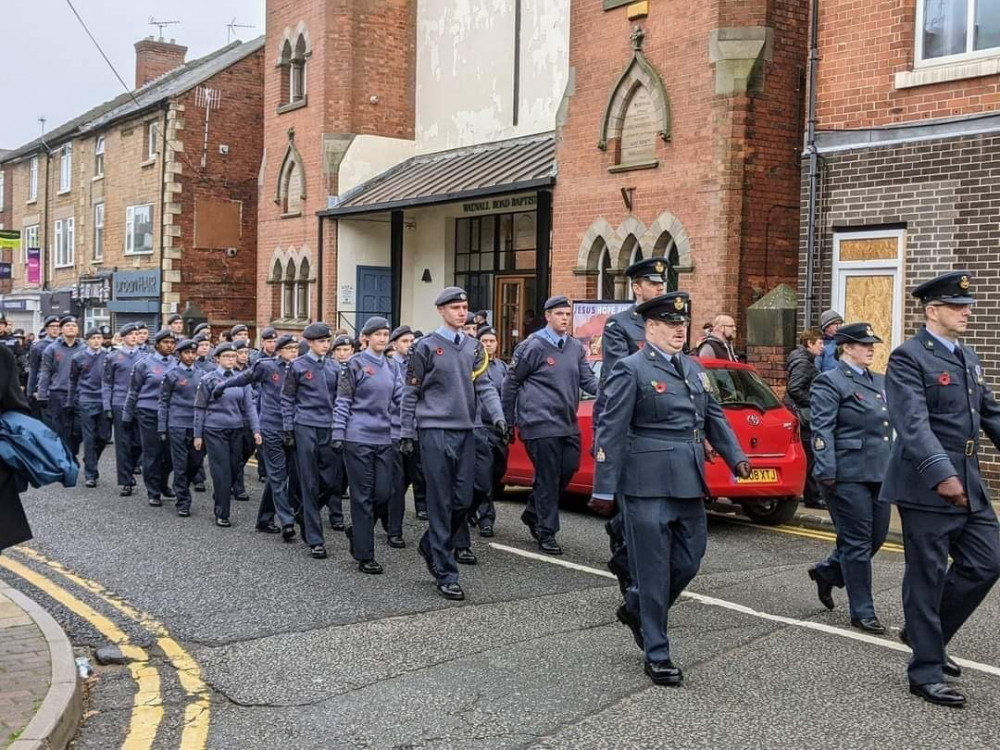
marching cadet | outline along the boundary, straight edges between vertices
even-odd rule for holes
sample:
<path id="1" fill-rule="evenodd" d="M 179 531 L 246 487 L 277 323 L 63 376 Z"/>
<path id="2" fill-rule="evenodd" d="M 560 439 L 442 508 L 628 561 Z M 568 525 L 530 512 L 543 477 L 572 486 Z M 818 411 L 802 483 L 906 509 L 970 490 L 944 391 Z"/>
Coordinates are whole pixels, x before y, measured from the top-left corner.
<path id="1" fill-rule="evenodd" d="M 341 334 L 334 339 L 331 348 L 331 354 L 338 363 L 344 364 L 355 354 L 354 343 L 350 336 L 345 334 Z"/>
<path id="2" fill-rule="evenodd" d="M 389 546 L 405 546 L 402 537 L 402 521 L 405 509 L 405 493 L 412 484 L 416 517 L 420 520 L 427 520 L 426 490 L 420 458 L 420 450 L 419 443 L 414 443 L 412 452 L 408 455 L 398 454 L 396 470 L 396 490 L 390 508 Z M 394 358 L 405 381 L 410 353 L 415 340 L 414 334 L 410 326 L 402 325 L 394 330 L 390 335 L 390 342 L 394 349 L 395 354 Z M 396 436 L 396 446 L 398 452 L 401 424 Z M 398 543 L 394 543 L 394 530 L 398 530 Z"/>
<path id="3" fill-rule="evenodd" d="M 387 519 L 389 502 L 394 489 L 392 430 L 392 413 L 398 410 L 402 391 L 401 376 L 397 366 L 384 356 L 390 333 L 390 323 L 383 317 L 375 316 L 366 321 L 361 331 L 370 344 L 366 350 L 352 357 L 342 369 L 336 402 L 332 446 L 334 452 L 344 457 L 351 488 L 351 525 L 345 531 L 349 540 L 351 553 L 362 573 L 381 574 L 384 568 L 375 560 L 374 537 L 375 518 Z"/>
<path id="4" fill-rule="evenodd" d="M 130 376 L 128 392 L 123 407 L 123 421 L 136 423 L 142 448 L 142 473 L 149 505 L 156 507 L 162 506 L 162 497 L 175 498 L 174 491 L 167 485 L 171 468 L 170 452 L 167 445 L 161 441 L 158 425 L 158 415 L 161 386 L 165 375 L 176 366 L 177 361 L 172 355 L 176 345 L 175 335 L 168 329 L 163 329 L 154 336 L 154 351 L 134 365 Z"/>
<path id="5" fill-rule="evenodd" d="M 296 537 L 295 522 L 297 509 L 289 498 L 289 472 L 293 470 L 294 456 L 284 445 L 281 406 L 281 395 L 285 377 L 298 351 L 298 343 L 292 335 L 283 335 L 275 341 L 276 357 L 260 357 L 250 369 L 232 378 L 223 379 L 212 394 L 218 399 L 224 389 L 257 385 L 259 389 L 258 409 L 262 442 L 259 453 L 265 466 L 266 484 L 258 510 L 256 531 L 273 534 L 281 533 L 284 541 L 289 542 Z"/>
<path id="6" fill-rule="evenodd" d="M 250 498 L 245 485 L 245 468 L 249 460 L 254 454 L 254 437 L 248 425 L 245 425 L 243 437 L 243 448 L 241 454 L 240 470 L 234 476 L 233 496 L 237 501 L 248 502 Z M 251 351 L 244 325 L 243 330 L 238 332 L 232 341 L 233 347 L 237 355 L 236 363 L 233 370 L 236 375 L 249 371 Z M 251 385 L 251 392 L 256 408 L 257 392 L 255 387 Z M 234 330 L 241 327 L 235 326 Z"/>
<path id="7" fill-rule="evenodd" d="M 344 454 L 336 455 L 338 483 L 327 503 L 331 528 L 335 531 L 341 531 L 345 530 L 343 510 L 343 500 L 347 492 L 349 483 Z M 334 360 L 342 367 L 355 355 L 354 341 L 345 333 L 334 336 L 330 351 Z"/>
<path id="8" fill-rule="evenodd" d="M 32 343 L 28 355 L 29 368 L 27 386 L 27 394 L 33 418 L 45 420 L 47 416 L 38 401 L 37 396 L 38 381 L 40 372 L 43 353 L 48 346 L 58 338 L 60 332 L 59 315 L 49 315 L 44 322 L 44 334 L 36 341 Z"/>
<path id="9" fill-rule="evenodd" d="M 258 350 L 250 346 L 250 339 L 248 326 L 241 324 L 237 324 L 232 327 L 229 332 L 230 341 L 235 344 L 240 341 L 244 341 L 248 349 L 245 356 L 247 358 L 241 362 L 245 365 L 248 362 L 250 357 L 258 355 Z"/>
<path id="10" fill-rule="evenodd" d="M 811 389 L 812 438 L 815 461 L 813 473 L 826 495 L 827 504 L 837 532 L 836 548 L 827 559 L 809 569 L 808 575 L 816 583 L 820 602 L 829 609 L 833 609 L 832 587 L 847 587 L 852 626 L 869 633 L 882 634 L 886 629 L 876 616 L 871 587 L 871 561 L 886 539 L 890 518 L 890 505 L 878 496 L 891 448 L 892 431 L 886 406 L 884 377 L 869 370 L 874 356 L 874 345 L 882 342 L 867 322 L 842 326 L 834 335 L 835 342 L 841 346 L 842 353 L 836 368 L 823 373 L 814 380 Z"/>
<path id="11" fill-rule="evenodd" d="M 645 323 L 646 347 L 618 361 L 606 382 L 606 408 L 597 431 L 594 490 L 591 507 L 607 512 L 618 496 L 629 546 L 631 585 L 625 597 L 630 611 L 641 615 L 641 628 L 634 635 L 645 651 L 645 672 L 655 684 L 676 685 L 682 681 L 682 672 L 671 660 L 667 628 L 668 610 L 697 572 L 706 547 L 706 515 L 703 501 L 708 493 L 704 472 L 706 438 L 740 478 L 750 477 L 750 465 L 711 390 L 710 382 L 701 364 L 682 353 L 687 336 L 689 298 L 685 292 L 670 292 L 636 306 Z"/>
<path id="12" fill-rule="evenodd" d="M 306 327 L 302 336 L 308 344 L 307 352 L 292 362 L 284 381 L 281 399 L 284 444 L 294 448 L 303 516 L 303 535 L 313 558 L 322 560 L 327 557 L 320 509 L 324 503 L 329 503 L 341 481 L 338 472 L 340 463 L 331 445 L 340 366 L 328 356 L 332 333 L 327 323 L 317 322 Z"/>
<path id="13" fill-rule="evenodd" d="M 140 322 L 136 323 L 137 339 L 136 347 L 141 354 L 147 354 L 153 349 L 148 343 L 150 335 L 148 327 L 145 323 Z"/>
<path id="14" fill-rule="evenodd" d="M 980 473 L 980 429 L 996 447 L 1000 447 L 1000 406 L 985 379 L 978 355 L 958 340 L 966 333 L 974 299 L 971 289 L 972 274 L 966 270 L 943 274 L 914 288 L 912 292 L 924 309 L 925 327 L 891 353 L 885 380 L 890 419 L 896 434 L 880 496 L 896 505 L 901 519 L 906 563 L 902 586 L 905 629 L 899 636 L 914 650 L 908 666 L 909 691 L 931 703 L 954 707 L 965 706 L 966 696 L 943 680 L 945 675 L 959 677 L 962 669 L 946 655 L 946 645 L 983 600 L 1000 575 L 1000 547 L 997 518 Z"/>
<path id="15" fill-rule="evenodd" d="M 665 283 L 664 274 L 668 266 L 663 258 L 655 257 L 636 262 L 625 269 L 625 274 L 631 281 L 631 289 L 636 303 L 629 308 L 611 316 L 605 322 L 602 337 L 602 364 L 598 395 L 594 403 L 592 423 L 595 433 L 605 404 L 604 385 L 617 361 L 638 351 L 645 345 L 645 329 L 644 322 L 635 307 L 664 293 Z M 626 540 L 623 531 L 623 519 L 616 512 L 605 526 L 609 539 L 612 557 L 607 566 L 618 579 L 623 595 L 629 584 L 629 570 Z"/>
<path id="16" fill-rule="evenodd" d="M 124 406 L 129 386 L 132 368 L 142 357 L 137 348 L 137 325 L 129 322 L 118 329 L 123 345 L 106 358 L 102 382 L 102 400 L 106 418 L 113 422 L 117 480 L 121 497 L 131 496 L 135 482 L 134 470 L 140 457 L 141 448 L 137 424 L 124 421 Z"/>
<path id="17" fill-rule="evenodd" d="M 245 425 L 249 425 L 257 445 L 262 441 L 257 413 L 253 403 L 250 387 L 226 389 L 217 398 L 214 391 L 221 381 L 237 376 L 234 370 L 237 357 L 233 344 L 227 342 L 216 347 L 214 354 L 218 361 L 216 370 L 204 375 L 198 385 L 194 405 L 194 449 L 206 450 L 213 480 L 215 522 L 218 527 L 227 528 L 231 526 L 230 516 L 232 495 L 237 473 L 242 471 L 243 437 Z"/>
<path id="18" fill-rule="evenodd" d="M 478 338 L 478 334 L 479 326 L 474 315 L 470 312 L 466 317 L 465 325 L 463 327 L 463 331 L 469 336 L 473 338 Z"/>
<path id="19" fill-rule="evenodd" d="M 102 398 L 102 386 L 105 363 L 108 352 L 103 346 L 104 337 L 98 327 L 85 332 L 86 348 L 74 354 L 71 360 L 69 383 L 69 402 L 75 406 L 81 426 L 84 454 L 85 487 L 95 488 L 99 477 L 99 460 L 105 448 L 111 439 L 111 420 L 106 417 Z"/>
<path id="20" fill-rule="evenodd" d="M 578 340 L 568 335 L 572 317 L 572 304 L 562 295 L 547 299 L 544 308 L 546 326 L 532 334 L 515 349 L 512 362 L 503 386 L 503 405 L 505 417 L 510 425 L 518 430 L 534 469 L 533 487 L 521 519 L 546 555 L 562 555 L 562 549 L 555 539 L 559 529 L 558 505 L 560 496 L 579 467 L 581 443 L 577 412 L 580 390 L 595 396 L 598 384 L 587 360 L 587 353 Z"/>
<path id="21" fill-rule="evenodd" d="M 169 452 L 173 473 L 173 490 L 176 497 L 175 503 L 178 517 L 190 517 L 192 503 L 191 486 L 198 472 L 203 467 L 204 451 L 194 447 L 194 407 L 198 384 L 206 373 L 193 365 L 196 358 L 197 342 L 190 339 L 183 339 L 176 345 L 175 354 L 180 362 L 164 375 L 159 398 L 157 428 L 161 442 Z"/>
<path id="22" fill-rule="evenodd" d="M 175 337 L 179 340 L 183 338 L 184 328 L 184 320 L 180 314 L 174 313 L 169 316 L 166 321 L 166 327 L 174 333 Z"/>
<path id="23" fill-rule="evenodd" d="M 206 372 L 214 371 L 216 365 L 212 357 L 212 351 L 213 347 L 210 338 L 210 334 L 206 332 L 200 332 L 194 335 L 193 339 L 197 344 L 195 366 Z"/>
<path id="24" fill-rule="evenodd" d="M 507 439 L 496 434 L 491 428 L 482 425 L 480 408 L 477 412 L 476 431 L 476 470 L 473 505 L 470 511 L 470 524 L 478 525 L 480 537 L 493 537 L 496 512 L 494 503 L 506 471 L 508 452 Z M 487 325 L 480 328 L 478 337 L 489 359 L 486 375 L 500 397 L 508 371 L 507 364 L 497 357 L 498 339 L 495 329 Z"/>
<path id="25" fill-rule="evenodd" d="M 250 356 L 250 364 L 251 366 L 262 358 L 270 358 L 276 356 L 276 346 L 278 338 L 278 334 L 276 329 L 272 327 L 265 327 L 260 334 L 260 349 Z"/>
<path id="26" fill-rule="evenodd" d="M 467 534 L 467 514 L 471 505 L 475 464 L 474 421 L 477 401 L 481 402 L 497 434 L 506 436 L 507 428 L 499 398 L 485 374 L 487 357 L 481 344 L 461 331 L 468 313 L 468 294 L 460 287 L 447 287 L 434 302 L 443 324 L 432 334 L 420 340 L 411 350 L 402 402 L 400 451 L 405 456 L 411 454 L 418 435 L 427 488 L 429 528 L 421 538 L 418 549 L 435 581 L 438 593 L 450 600 L 464 600 L 464 593 L 458 582 L 459 575 L 454 552 L 456 535 L 464 529 Z"/>
<path id="27" fill-rule="evenodd" d="M 77 338 L 79 330 L 77 320 L 74 316 L 67 315 L 60 319 L 60 335 L 43 351 L 38 386 L 38 400 L 48 415 L 48 424 L 62 439 L 73 456 L 77 456 L 82 438 L 82 432 L 75 406 L 69 399 L 69 380 L 72 357 L 85 347 Z"/>

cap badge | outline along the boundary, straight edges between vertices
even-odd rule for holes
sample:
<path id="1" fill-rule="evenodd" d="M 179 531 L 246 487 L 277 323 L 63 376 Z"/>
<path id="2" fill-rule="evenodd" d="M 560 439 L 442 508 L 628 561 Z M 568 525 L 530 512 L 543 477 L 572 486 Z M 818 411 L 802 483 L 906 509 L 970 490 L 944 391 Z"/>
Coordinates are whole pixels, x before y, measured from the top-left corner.
<path id="1" fill-rule="evenodd" d="M 462 301 L 468 300 L 467 299 L 467 295 L 464 293 L 462 293 L 458 295 L 458 299 Z"/>
<path id="2" fill-rule="evenodd" d="M 968 289 L 970 285 L 969 279 L 967 275 L 962 275 L 959 281 L 959 287 L 964 290 Z"/>
<path id="3" fill-rule="evenodd" d="M 662 274 L 665 269 L 664 263 L 657 261 L 655 264 L 654 269 L 657 274 Z"/>
<path id="4" fill-rule="evenodd" d="M 867 325 L 866 330 L 866 335 L 869 337 L 874 337 L 875 335 L 872 327 Z"/>
<path id="5" fill-rule="evenodd" d="M 679 311 L 684 310 L 685 305 L 682 297 L 679 296 L 674 299 L 674 308 Z"/>

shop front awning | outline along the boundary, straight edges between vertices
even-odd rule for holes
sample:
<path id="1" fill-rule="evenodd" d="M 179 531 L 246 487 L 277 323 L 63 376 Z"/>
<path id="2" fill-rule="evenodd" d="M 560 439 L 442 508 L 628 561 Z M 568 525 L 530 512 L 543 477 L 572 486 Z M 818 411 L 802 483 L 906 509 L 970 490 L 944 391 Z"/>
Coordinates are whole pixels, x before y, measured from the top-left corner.
<path id="1" fill-rule="evenodd" d="M 494 195 L 542 189 L 556 183 L 555 134 L 545 133 L 537 135 L 466 147 L 412 157 L 339 196 L 337 203 L 324 211 L 319 212 L 319 216 L 333 218 L 449 203 Z"/>

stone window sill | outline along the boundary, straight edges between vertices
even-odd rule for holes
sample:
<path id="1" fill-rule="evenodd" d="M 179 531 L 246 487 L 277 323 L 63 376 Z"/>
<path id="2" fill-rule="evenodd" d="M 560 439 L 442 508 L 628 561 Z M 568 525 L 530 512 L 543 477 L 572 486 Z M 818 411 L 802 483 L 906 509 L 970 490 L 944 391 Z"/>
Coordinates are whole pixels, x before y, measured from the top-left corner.
<path id="1" fill-rule="evenodd" d="M 30 199 L 26 201 L 26 205 L 33 205 L 37 204 L 37 199 Z"/>
<path id="2" fill-rule="evenodd" d="M 139 165 L 142 168 L 147 168 L 156 164 L 157 159 L 155 157 L 146 160 Z"/>
<path id="3" fill-rule="evenodd" d="M 67 195 L 71 192 L 71 188 L 68 188 L 57 191 L 57 196 L 60 196 Z"/>
<path id="4" fill-rule="evenodd" d="M 277 318 L 270 321 L 270 326 L 283 329 L 304 330 L 309 325 L 309 321 L 302 319 L 291 319 Z"/>
<path id="5" fill-rule="evenodd" d="M 608 168 L 609 173 L 615 174 L 625 172 L 650 169 L 654 169 L 658 167 L 659 161 L 654 159 L 654 160 L 615 165 Z"/>
<path id="6" fill-rule="evenodd" d="M 296 110 L 305 107 L 307 104 L 307 97 L 303 95 L 303 98 L 299 100 L 279 105 L 277 108 L 277 113 L 282 114 Z"/>
<path id="7" fill-rule="evenodd" d="M 908 71 L 900 71 L 895 74 L 894 86 L 897 90 L 988 76 L 1000 74 L 1000 56 L 985 59 L 918 68 Z"/>
<path id="8" fill-rule="evenodd" d="M 296 211 L 294 212 L 282 213 L 280 216 L 281 219 L 300 218 L 302 215 L 301 211 Z"/>
<path id="9" fill-rule="evenodd" d="M 92 182 L 95 182 L 100 181 L 104 179 L 105 175 L 102 173 L 103 174 L 96 175 L 92 178 Z"/>

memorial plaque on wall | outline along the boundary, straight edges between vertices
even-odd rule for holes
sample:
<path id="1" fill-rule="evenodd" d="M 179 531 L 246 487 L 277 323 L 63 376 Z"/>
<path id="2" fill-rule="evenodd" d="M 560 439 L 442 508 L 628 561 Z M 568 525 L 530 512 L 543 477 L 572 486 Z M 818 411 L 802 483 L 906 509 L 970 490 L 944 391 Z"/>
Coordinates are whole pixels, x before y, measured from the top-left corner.
<path id="1" fill-rule="evenodd" d="M 655 160 L 657 125 L 655 106 L 646 86 L 638 86 L 630 99 L 625 112 L 620 141 L 620 164 L 631 164 Z"/>

